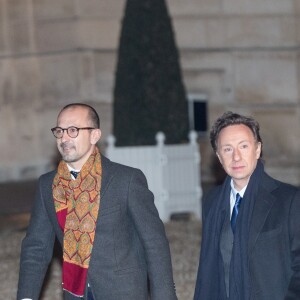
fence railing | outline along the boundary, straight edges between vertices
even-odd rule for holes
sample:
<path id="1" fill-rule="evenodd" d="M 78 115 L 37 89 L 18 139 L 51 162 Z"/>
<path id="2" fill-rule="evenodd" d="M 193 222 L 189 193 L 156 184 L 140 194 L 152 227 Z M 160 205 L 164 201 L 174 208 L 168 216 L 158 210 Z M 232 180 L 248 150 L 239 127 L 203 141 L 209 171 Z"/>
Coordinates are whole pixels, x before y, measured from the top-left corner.
<path id="1" fill-rule="evenodd" d="M 149 189 L 153 192 L 155 199 L 155 204 L 161 218 L 164 222 L 169 220 L 172 214 L 179 213 L 193 213 L 199 219 L 201 219 L 201 201 L 202 193 L 200 173 L 200 162 L 201 158 L 197 141 L 197 134 L 194 132 L 190 132 L 189 137 L 189 144 L 164 145 L 165 135 L 162 133 L 157 133 L 156 138 L 157 144 L 154 146 L 143 146 L 115 147 L 115 139 L 112 135 L 107 138 L 108 146 L 106 150 L 107 157 L 113 161 L 133 167 L 141 169 L 147 178 Z"/>

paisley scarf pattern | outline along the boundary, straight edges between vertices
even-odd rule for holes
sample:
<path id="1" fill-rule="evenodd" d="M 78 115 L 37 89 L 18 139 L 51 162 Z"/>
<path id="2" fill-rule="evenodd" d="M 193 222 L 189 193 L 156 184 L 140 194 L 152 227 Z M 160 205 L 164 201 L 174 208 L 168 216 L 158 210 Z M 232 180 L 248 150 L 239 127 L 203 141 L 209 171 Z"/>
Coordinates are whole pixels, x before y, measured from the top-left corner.
<path id="1" fill-rule="evenodd" d="M 83 297 L 86 284 L 87 273 L 92 252 L 95 235 L 96 225 L 100 203 L 100 197 L 102 170 L 101 163 L 101 156 L 98 148 L 96 147 L 93 153 L 86 162 L 75 180 L 72 179 L 68 168 L 66 162 L 60 161 L 52 186 L 54 203 L 59 225 L 64 233 L 63 246 L 63 289 L 77 296 Z"/>

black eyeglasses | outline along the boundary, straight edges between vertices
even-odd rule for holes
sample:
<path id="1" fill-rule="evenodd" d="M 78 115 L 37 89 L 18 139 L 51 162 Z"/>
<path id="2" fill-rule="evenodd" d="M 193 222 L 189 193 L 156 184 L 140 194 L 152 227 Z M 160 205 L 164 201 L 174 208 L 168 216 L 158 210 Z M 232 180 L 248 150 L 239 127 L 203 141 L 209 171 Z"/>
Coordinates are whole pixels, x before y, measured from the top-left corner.
<path id="1" fill-rule="evenodd" d="M 88 130 L 97 129 L 92 127 L 86 127 L 80 128 L 73 126 L 71 126 L 67 128 L 55 127 L 51 129 L 51 130 L 53 134 L 56 138 L 62 138 L 65 130 L 69 136 L 69 137 L 74 138 L 76 138 L 78 135 L 80 130 Z"/>

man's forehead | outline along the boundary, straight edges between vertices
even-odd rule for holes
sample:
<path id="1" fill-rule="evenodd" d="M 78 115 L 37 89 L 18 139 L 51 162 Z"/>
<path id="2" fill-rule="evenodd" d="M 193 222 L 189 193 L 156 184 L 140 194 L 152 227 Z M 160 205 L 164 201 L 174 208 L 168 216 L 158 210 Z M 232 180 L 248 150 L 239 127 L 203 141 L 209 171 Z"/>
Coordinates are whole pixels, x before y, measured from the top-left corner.
<path id="1" fill-rule="evenodd" d="M 239 124 L 235 125 L 231 125 L 224 128 L 220 131 L 218 138 L 218 142 L 226 140 L 230 140 L 234 141 L 236 140 L 243 141 L 247 141 L 245 140 L 251 141 L 255 140 L 254 134 L 248 126 L 242 124 Z"/>

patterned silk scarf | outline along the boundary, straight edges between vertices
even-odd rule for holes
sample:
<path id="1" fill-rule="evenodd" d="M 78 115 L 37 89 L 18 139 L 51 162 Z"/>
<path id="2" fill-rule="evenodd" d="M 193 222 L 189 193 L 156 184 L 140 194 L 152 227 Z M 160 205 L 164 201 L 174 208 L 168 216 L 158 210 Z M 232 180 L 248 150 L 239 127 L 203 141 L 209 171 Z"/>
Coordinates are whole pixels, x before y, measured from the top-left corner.
<path id="1" fill-rule="evenodd" d="M 87 273 L 91 256 L 95 234 L 97 217 L 100 204 L 100 196 L 102 169 L 101 164 L 101 156 L 97 147 L 82 168 L 76 179 L 72 180 L 67 164 L 62 160 L 59 164 L 57 173 L 54 179 L 52 188 L 55 207 L 59 224 L 64 233 L 63 248 L 63 289 L 77 296 L 83 296 L 86 284 Z"/>

